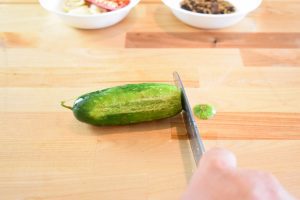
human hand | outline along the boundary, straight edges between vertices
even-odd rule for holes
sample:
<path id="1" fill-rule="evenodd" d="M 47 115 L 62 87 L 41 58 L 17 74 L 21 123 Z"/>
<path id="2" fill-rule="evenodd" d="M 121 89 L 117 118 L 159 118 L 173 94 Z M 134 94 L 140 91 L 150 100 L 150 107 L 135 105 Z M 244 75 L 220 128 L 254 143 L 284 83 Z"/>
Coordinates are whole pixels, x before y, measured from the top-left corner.
<path id="1" fill-rule="evenodd" d="M 295 200 L 281 185 L 275 177 L 268 173 L 259 171 L 240 169 L 236 168 L 236 159 L 234 154 L 224 149 L 214 149 L 205 153 L 201 159 L 198 168 L 195 172 L 186 191 L 183 196 L 182 200 Z"/>

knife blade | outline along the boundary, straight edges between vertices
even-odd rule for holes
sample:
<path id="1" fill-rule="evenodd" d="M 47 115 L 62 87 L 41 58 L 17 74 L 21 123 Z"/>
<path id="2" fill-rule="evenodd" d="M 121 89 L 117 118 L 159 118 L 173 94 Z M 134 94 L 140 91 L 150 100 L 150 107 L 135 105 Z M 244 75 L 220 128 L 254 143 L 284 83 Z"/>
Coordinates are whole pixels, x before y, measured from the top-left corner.
<path id="1" fill-rule="evenodd" d="M 204 153 L 205 151 L 204 145 L 201 138 L 200 132 L 199 132 L 197 124 L 193 116 L 193 115 L 183 84 L 179 75 L 177 72 L 173 72 L 173 76 L 175 84 L 181 91 L 181 99 L 182 103 L 183 111 L 182 113 L 190 144 L 193 154 L 194 159 L 196 163 L 197 166 L 198 164 L 200 159 Z"/>

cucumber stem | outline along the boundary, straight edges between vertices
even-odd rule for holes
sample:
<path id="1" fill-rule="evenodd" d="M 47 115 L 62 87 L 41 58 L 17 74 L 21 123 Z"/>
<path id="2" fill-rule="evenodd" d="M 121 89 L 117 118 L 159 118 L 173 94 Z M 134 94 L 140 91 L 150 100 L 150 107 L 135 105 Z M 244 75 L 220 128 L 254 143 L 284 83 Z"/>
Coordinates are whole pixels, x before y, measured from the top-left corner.
<path id="1" fill-rule="evenodd" d="M 61 101 L 61 106 L 62 106 L 68 109 L 72 110 L 73 108 L 74 107 L 68 106 L 64 103 L 67 101 Z"/>

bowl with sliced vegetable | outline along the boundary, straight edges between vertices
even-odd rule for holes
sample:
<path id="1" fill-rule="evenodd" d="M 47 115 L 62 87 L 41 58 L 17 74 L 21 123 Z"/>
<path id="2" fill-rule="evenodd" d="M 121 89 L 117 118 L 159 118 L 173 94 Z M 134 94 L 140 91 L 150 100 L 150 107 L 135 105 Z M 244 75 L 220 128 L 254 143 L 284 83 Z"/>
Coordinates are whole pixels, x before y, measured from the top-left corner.
<path id="1" fill-rule="evenodd" d="M 177 18 L 184 23 L 194 27 L 206 29 L 216 29 L 228 27 L 233 25 L 241 21 L 246 16 L 251 12 L 258 8 L 262 1 L 263 0 L 162 0 L 165 5 L 170 9 L 175 16 Z"/>
<path id="2" fill-rule="evenodd" d="M 133 8 L 138 4 L 140 0 L 39 0 L 42 7 L 48 11 L 57 15 L 67 24 L 74 27 L 84 29 L 96 29 L 108 27 L 116 24 L 125 18 Z"/>

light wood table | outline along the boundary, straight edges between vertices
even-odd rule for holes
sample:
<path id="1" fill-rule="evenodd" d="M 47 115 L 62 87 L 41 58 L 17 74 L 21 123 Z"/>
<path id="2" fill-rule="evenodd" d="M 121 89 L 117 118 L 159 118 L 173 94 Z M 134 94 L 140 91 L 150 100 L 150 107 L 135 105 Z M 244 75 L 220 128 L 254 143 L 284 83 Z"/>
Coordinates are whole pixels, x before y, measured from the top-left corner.
<path id="1" fill-rule="evenodd" d="M 223 147 L 230 149 L 236 154 L 240 167 L 268 171 L 274 174 L 288 190 L 296 196 L 300 197 L 300 16 L 300 0 L 264 0 L 260 8 L 251 14 L 236 26 L 224 30 L 206 31 L 193 28 L 180 23 L 159 0 L 143 0 L 124 21 L 115 26 L 101 30 L 79 30 L 66 26 L 55 16 L 42 9 L 36 0 L 0 0 L 0 200 L 90 200 L 94 199 L 143 200 L 170 200 L 179 199 L 195 167 L 188 141 L 184 135 L 183 123 L 178 117 L 138 125 L 119 127 L 94 127 L 76 121 L 71 112 L 60 107 L 60 101 L 73 98 L 90 91 L 127 83 L 152 82 L 163 82 L 172 83 L 172 73 L 175 69 L 180 73 L 187 88 L 188 95 L 192 104 L 207 103 L 213 104 L 217 109 L 218 113 L 214 119 L 206 121 L 198 121 L 206 148 Z"/>

